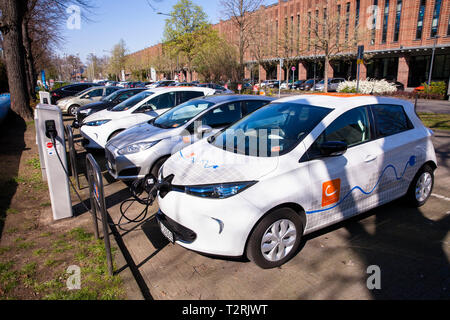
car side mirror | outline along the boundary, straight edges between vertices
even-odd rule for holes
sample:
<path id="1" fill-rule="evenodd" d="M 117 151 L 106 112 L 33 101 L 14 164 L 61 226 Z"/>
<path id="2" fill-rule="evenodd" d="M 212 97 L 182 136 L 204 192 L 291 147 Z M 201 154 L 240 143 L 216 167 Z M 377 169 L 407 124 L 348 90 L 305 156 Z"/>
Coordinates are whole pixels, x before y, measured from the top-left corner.
<path id="1" fill-rule="evenodd" d="M 322 156 L 327 157 L 331 157 L 340 156 L 346 153 L 348 147 L 347 143 L 340 141 L 327 141 L 329 142 L 325 142 L 320 145 L 320 152 Z"/>
<path id="2" fill-rule="evenodd" d="M 211 127 L 207 125 L 202 125 L 196 129 L 196 133 L 200 135 L 204 135 L 202 134 L 208 133 L 212 131 L 212 127 Z"/>

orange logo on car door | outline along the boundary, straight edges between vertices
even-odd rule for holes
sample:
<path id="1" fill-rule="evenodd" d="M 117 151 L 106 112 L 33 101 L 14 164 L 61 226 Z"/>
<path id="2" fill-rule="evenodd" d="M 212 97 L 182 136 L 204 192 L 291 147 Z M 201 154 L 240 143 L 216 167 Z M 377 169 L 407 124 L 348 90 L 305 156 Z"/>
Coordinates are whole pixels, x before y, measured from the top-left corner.
<path id="1" fill-rule="evenodd" d="M 340 179 L 337 179 L 323 183 L 322 203 L 322 207 L 325 207 L 338 202 L 340 198 L 340 191 L 341 181 Z"/>

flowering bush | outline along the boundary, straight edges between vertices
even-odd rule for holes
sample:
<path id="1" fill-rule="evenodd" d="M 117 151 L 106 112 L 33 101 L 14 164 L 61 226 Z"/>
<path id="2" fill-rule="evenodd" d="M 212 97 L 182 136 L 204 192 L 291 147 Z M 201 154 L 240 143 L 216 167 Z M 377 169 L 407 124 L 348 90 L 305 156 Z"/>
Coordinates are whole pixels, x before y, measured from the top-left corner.
<path id="1" fill-rule="evenodd" d="M 392 93 L 398 91 L 394 83 L 390 83 L 383 79 L 383 80 L 368 79 L 366 80 L 360 80 L 359 87 L 359 93 L 366 94 L 375 94 Z M 355 80 L 353 81 L 345 81 L 339 84 L 337 92 L 350 93 L 356 93 L 357 81 Z"/>

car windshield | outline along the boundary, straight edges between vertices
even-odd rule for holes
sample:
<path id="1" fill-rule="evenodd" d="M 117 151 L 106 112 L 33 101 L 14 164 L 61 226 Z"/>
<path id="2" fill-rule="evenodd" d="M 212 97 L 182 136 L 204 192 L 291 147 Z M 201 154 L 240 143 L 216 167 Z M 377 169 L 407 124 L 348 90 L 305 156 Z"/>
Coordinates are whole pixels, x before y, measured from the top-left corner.
<path id="1" fill-rule="evenodd" d="M 117 91 L 116 91 L 107 96 L 102 98 L 101 101 L 109 102 L 113 101 L 116 97 L 123 93 L 119 90 Z"/>
<path id="2" fill-rule="evenodd" d="M 129 110 L 129 109 L 145 99 L 150 96 L 154 94 L 153 92 L 145 91 L 144 91 L 124 101 L 113 108 L 112 107 L 111 111 L 124 111 Z"/>
<path id="3" fill-rule="evenodd" d="M 77 97 L 79 97 L 93 89 L 94 88 L 90 87 L 82 91 L 75 95 Z"/>
<path id="4" fill-rule="evenodd" d="M 273 103 L 261 108 L 239 121 L 209 140 L 212 145 L 227 151 L 248 156 L 267 157 L 275 157 L 287 153 L 297 146 L 332 109 L 288 102 L 286 103 Z"/>
<path id="5" fill-rule="evenodd" d="M 194 101 L 189 101 L 176 107 L 171 109 L 155 119 L 153 122 L 154 126 L 162 128 L 175 128 L 183 125 L 203 111 L 214 105 L 214 103 L 203 100 L 192 100 Z"/>

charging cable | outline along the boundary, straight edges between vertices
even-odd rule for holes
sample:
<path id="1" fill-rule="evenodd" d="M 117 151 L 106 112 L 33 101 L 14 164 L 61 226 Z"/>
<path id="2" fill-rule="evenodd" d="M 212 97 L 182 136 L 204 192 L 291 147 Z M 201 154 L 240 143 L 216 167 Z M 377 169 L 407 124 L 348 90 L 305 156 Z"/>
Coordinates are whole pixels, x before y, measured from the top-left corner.
<path id="1" fill-rule="evenodd" d="M 133 199 L 128 199 L 122 202 L 120 206 L 120 210 L 121 216 L 118 223 L 107 222 L 111 226 L 115 226 L 124 231 L 133 231 L 122 228 L 125 225 L 134 224 L 143 222 L 147 217 L 149 208 L 153 203 L 156 197 L 157 191 L 157 185 L 152 177 L 147 177 L 143 179 L 135 181 L 129 186 Z M 56 154 L 73 190 L 81 203 L 87 212 L 92 212 L 86 205 L 79 194 L 70 178 L 69 174 L 59 154 L 56 143 L 57 132 L 54 125 L 54 120 L 48 123 L 46 122 L 46 136 L 51 139 L 55 148 Z M 126 213 L 128 210 L 136 201 L 146 207 L 134 218 L 127 217 Z M 143 198 L 140 197 L 145 190 L 148 194 L 148 196 Z M 124 209 L 125 204 L 129 203 L 128 207 Z M 96 220 L 102 221 L 97 215 Z M 128 222 L 121 223 L 124 219 Z"/>

